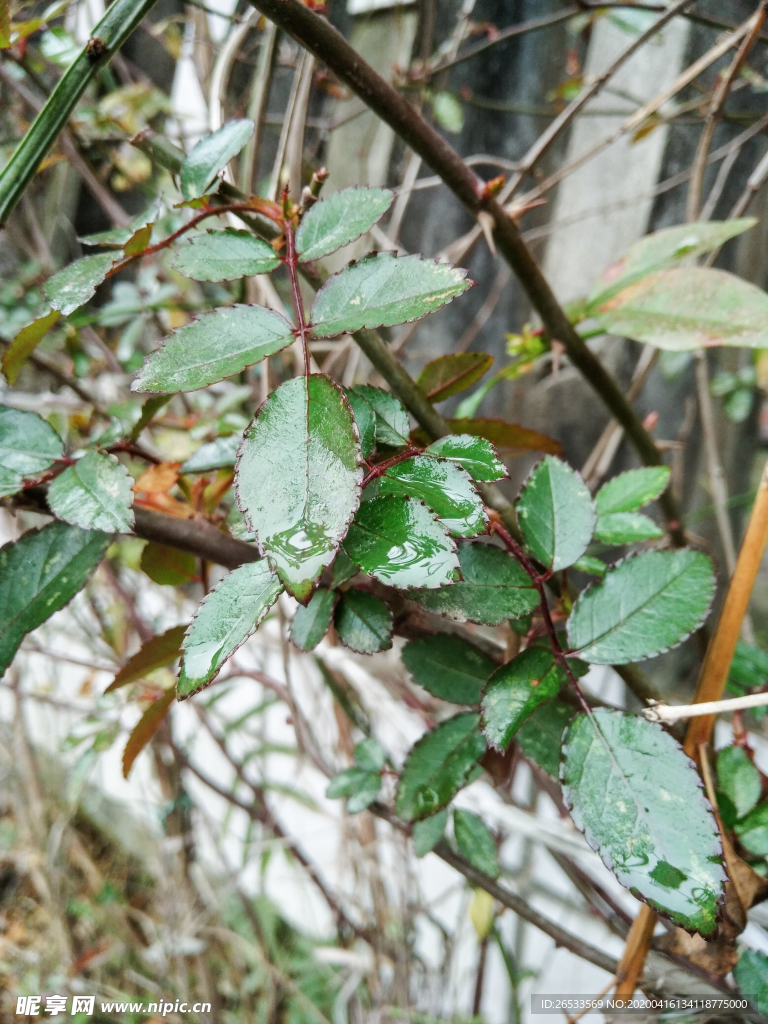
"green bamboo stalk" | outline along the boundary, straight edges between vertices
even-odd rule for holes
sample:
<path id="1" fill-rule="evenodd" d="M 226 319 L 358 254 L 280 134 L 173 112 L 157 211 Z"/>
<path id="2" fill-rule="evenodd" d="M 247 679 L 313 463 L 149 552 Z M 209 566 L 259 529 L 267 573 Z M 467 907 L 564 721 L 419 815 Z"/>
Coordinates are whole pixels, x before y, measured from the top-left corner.
<path id="1" fill-rule="evenodd" d="M 93 35 L 74 62 L 65 72 L 0 175 L 0 228 L 4 225 L 35 174 L 40 164 L 52 148 L 83 93 L 99 69 L 111 59 L 153 6 L 156 0 L 114 0 L 99 23 L 94 27 Z"/>

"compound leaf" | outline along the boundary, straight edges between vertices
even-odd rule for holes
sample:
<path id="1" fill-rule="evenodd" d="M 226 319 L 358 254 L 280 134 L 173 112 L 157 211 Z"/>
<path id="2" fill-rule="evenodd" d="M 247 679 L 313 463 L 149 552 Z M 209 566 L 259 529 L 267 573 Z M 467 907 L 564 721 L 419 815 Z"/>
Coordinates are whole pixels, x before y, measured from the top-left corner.
<path id="1" fill-rule="evenodd" d="M 307 598 L 323 568 L 331 563 L 358 507 L 363 476 L 360 446 L 355 434 L 352 412 L 340 388 L 326 375 L 314 375 L 289 379 L 271 394 L 245 432 L 236 467 L 235 486 L 240 507 L 263 552 L 267 555 L 287 589 L 301 601 Z"/>
<path id="2" fill-rule="evenodd" d="M 340 641 L 351 650 L 361 654 L 372 654 L 391 648 L 392 642 L 393 615 L 388 606 L 374 595 L 358 589 L 349 589 L 342 594 L 335 615 L 335 625 Z"/>
<path id="3" fill-rule="evenodd" d="M 111 540 L 111 535 L 97 530 L 88 531 L 60 522 L 53 522 L 39 530 L 28 531 L 17 541 L 6 544 L 0 549 L 0 674 L 7 669 L 25 635 L 43 623 L 55 612 L 65 606 L 85 584 L 103 557 Z"/>
<path id="4" fill-rule="evenodd" d="M 485 353 L 477 352 L 466 352 L 444 355 L 426 364 L 417 380 L 417 384 L 420 389 L 431 402 L 440 402 L 467 389 L 481 378 L 493 364 L 494 357 Z"/>
<path id="5" fill-rule="evenodd" d="M 527 547 L 534 557 L 549 570 L 557 571 L 572 565 L 585 551 L 591 539 L 596 519 L 594 505 L 588 489 L 579 475 L 565 463 L 551 456 L 546 456 L 531 472 L 518 499 L 517 508 L 520 525 Z"/>
<path id="6" fill-rule="evenodd" d="M 684 753 L 677 741 L 657 724 L 623 713 L 601 708 L 593 710 L 593 720 L 581 713 L 571 724 L 565 735 L 561 773 L 564 798 L 575 823 L 621 884 L 682 927 L 708 935 L 717 927 L 718 904 L 726 877 L 721 862 L 722 848 L 718 829 L 693 762 Z"/>
<path id="7" fill-rule="evenodd" d="M 568 621 L 568 637 L 570 645 L 586 661 L 599 664 L 623 664 L 657 655 L 679 644 L 702 624 L 707 617 L 715 589 L 715 580 L 711 560 L 702 553 L 684 549 L 675 551 L 646 551 L 630 557 L 608 570 L 604 580 L 585 589 L 577 598 Z"/>
<path id="8" fill-rule="evenodd" d="M 485 742 L 478 730 L 479 714 L 463 713 L 443 722 L 424 736 L 411 748 L 401 774 L 396 797 L 396 812 L 403 821 L 410 822 L 432 815 L 447 805 L 453 797 L 465 784 L 470 773 L 485 751 Z"/>
<path id="9" fill-rule="evenodd" d="M 723 270 L 695 266 L 661 271 L 628 286 L 591 311 L 605 331 L 652 345 L 663 350 L 679 352 L 724 345 L 746 348 L 763 348 L 768 346 L 768 295 L 756 286 Z"/>
<path id="10" fill-rule="evenodd" d="M 383 215 L 391 205 L 394 195 L 391 191 L 374 187 L 353 187 L 336 192 L 314 204 L 304 216 L 296 232 L 295 243 L 301 262 L 312 261 L 328 255 L 358 238 L 370 229 Z"/>
<path id="11" fill-rule="evenodd" d="M 181 670 L 177 686 L 178 699 L 183 700 L 207 686 L 216 676 L 225 662 L 257 628 L 282 591 L 282 585 L 265 560 L 243 564 L 233 570 L 211 590 L 198 609 L 184 639 Z"/>
<path id="12" fill-rule="evenodd" d="M 294 338 L 291 326 L 280 313 L 258 306 L 235 305 L 215 309 L 171 334 L 163 347 L 150 354 L 132 385 L 132 391 L 162 393 L 197 390 L 235 374 L 293 343 Z"/>
<path id="13" fill-rule="evenodd" d="M 487 528 L 487 519 L 482 502 L 474 488 L 467 472 L 450 461 L 422 456 L 415 456 L 390 467 L 379 479 L 379 490 L 381 494 L 388 494 L 409 496 L 423 501 L 440 519 L 448 530 L 456 536 L 469 537 L 485 532 Z"/>
<path id="14" fill-rule="evenodd" d="M 335 592 L 323 588 L 319 588 L 306 606 L 299 605 L 291 625 L 291 639 L 295 646 L 304 651 L 312 650 L 322 640 L 330 626 L 336 597 Z"/>
<path id="15" fill-rule="evenodd" d="M 182 645 L 186 626 L 180 625 L 171 628 L 143 644 L 116 675 L 114 679 L 104 692 L 111 692 L 121 687 L 145 678 L 149 674 L 160 668 L 172 663 L 182 655 Z"/>
<path id="16" fill-rule="evenodd" d="M 234 280 L 243 277 L 269 273 L 281 263 L 274 249 L 269 243 L 247 231 L 230 228 L 223 230 L 213 230 L 197 235 L 177 250 L 174 261 L 175 268 L 182 274 L 195 280 L 217 282 Z"/>
<path id="17" fill-rule="evenodd" d="M 420 502 L 393 495 L 381 495 L 362 504 L 344 542 L 344 551 L 362 571 L 393 587 L 402 588 L 416 587 L 435 588 L 454 581 L 459 563 L 455 545 L 444 527 Z"/>
<path id="18" fill-rule="evenodd" d="M 350 402 L 362 399 L 372 408 L 375 418 L 375 439 L 377 443 L 393 447 L 400 447 L 408 443 L 409 432 L 410 428 L 407 414 L 401 403 L 391 394 L 379 388 L 368 385 L 360 385 L 348 390 Z"/>
<path id="19" fill-rule="evenodd" d="M 67 316 L 90 299 L 95 293 L 96 289 L 105 279 L 109 270 L 115 261 L 112 253 L 87 256 L 68 265 L 44 283 L 43 291 L 54 310 L 60 311 L 63 316 Z"/>
<path id="20" fill-rule="evenodd" d="M 240 152 L 250 139 L 255 129 L 254 121 L 246 119 L 231 120 L 217 130 L 200 140 L 183 161 L 180 172 L 180 187 L 185 200 L 192 200 L 205 194 L 219 172 L 226 167 L 230 160 Z"/>
<path id="21" fill-rule="evenodd" d="M 550 650 L 536 647 L 530 647 L 494 672 L 488 681 L 482 703 L 484 722 L 483 730 L 488 742 L 499 750 L 505 750 L 523 723 L 543 703 L 556 697 L 565 676 Z"/>
<path id="22" fill-rule="evenodd" d="M 480 624 L 497 625 L 506 619 L 522 617 L 532 612 L 539 604 L 539 595 L 530 578 L 513 557 L 496 547 L 478 542 L 462 545 L 459 550 L 459 557 L 462 580 L 439 590 L 416 590 L 409 593 L 408 597 L 432 611 L 459 622 L 469 621 Z"/>
<path id="23" fill-rule="evenodd" d="M 133 499 L 133 480 L 125 467 L 113 456 L 90 450 L 52 481 L 48 489 L 48 504 L 53 514 L 58 518 L 86 529 L 100 529 L 112 532 L 129 532 L 134 526 L 134 515 L 131 507 Z"/>
<path id="24" fill-rule="evenodd" d="M 760 773 L 743 747 L 731 746 L 723 749 L 717 754 L 717 768 L 718 788 L 731 802 L 740 818 L 753 809 L 760 798 L 762 791 Z"/>
<path id="25" fill-rule="evenodd" d="M 612 545 L 628 544 L 650 539 L 655 539 L 663 536 L 663 531 L 654 521 L 644 514 L 636 512 L 618 512 L 598 516 L 597 522 L 594 533 L 595 540 Z"/>
<path id="26" fill-rule="evenodd" d="M 414 255 L 398 257 L 390 253 L 371 254 L 350 265 L 329 279 L 318 292 L 311 309 L 312 333 L 319 338 L 331 337 L 344 333 L 353 333 L 361 329 L 395 325 L 419 319 L 435 311 L 465 291 L 473 283 L 466 279 L 466 271 Z"/>
<path id="27" fill-rule="evenodd" d="M 440 439 L 432 444 L 423 452 L 425 456 L 440 457 L 459 464 L 467 471 L 474 481 L 492 481 L 508 475 L 506 468 L 499 459 L 492 444 L 484 438 L 466 435 L 450 435 Z"/>
<path id="28" fill-rule="evenodd" d="M 25 480 L 33 480 L 45 473 L 63 454 L 63 443 L 56 431 L 43 419 L 35 413 L 23 411 L 0 405 L 0 497 L 12 495 L 21 489 Z"/>
<path id="29" fill-rule="evenodd" d="M 454 834 L 459 850 L 471 865 L 495 879 L 499 873 L 499 868 L 496 844 L 492 834 L 481 818 L 467 810 L 456 808 L 453 815 Z"/>
<path id="30" fill-rule="evenodd" d="M 494 662 L 479 650 L 458 637 L 447 635 L 435 635 L 409 641 L 403 648 L 402 660 L 415 682 L 435 697 L 458 704 L 479 704 L 483 687 L 495 668 Z"/>
<path id="31" fill-rule="evenodd" d="M 635 512 L 658 497 L 667 487 L 671 471 L 665 466 L 654 466 L 623 472 L 609 481 L 600 488 L 595 497 L 596 510 L 599 516 L 617 513 Z"/>

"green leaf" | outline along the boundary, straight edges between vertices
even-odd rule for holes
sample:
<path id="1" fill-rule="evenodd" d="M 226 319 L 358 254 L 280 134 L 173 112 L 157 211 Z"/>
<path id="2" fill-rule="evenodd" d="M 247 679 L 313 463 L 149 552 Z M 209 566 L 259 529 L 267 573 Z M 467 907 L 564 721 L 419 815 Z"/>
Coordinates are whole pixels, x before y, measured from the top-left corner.
<path id="1" fill-rule="evenodd" d="M 354 746 L 354 756 L 357 764 L 362 767 L 372 771 L 380 771 L 385 767 L 387 760 L 387 755 L 385 750 L 381 744 L 374 737 L 368 737 Z"/>
<path id="2" fill-rule="evenodd" d="M 768 295 L 756 286 L 725 271 L 704 267 L 685 267 L 655 273 L 621 291 L 593 310 L 593 315 L 606 331 L 670 351 L 679 352 L 724 345 L 745 348 L 763 348 L 768 346 Z"/>
<path id="3" fill-rule="evenodd" d="M 34 480 L 47 471 L 51 465 L 63 457 L 63 443 L 56 431 L 36 413 L 21 411 L 0 404 L 0 497 L 12 495 L 22 488 L 25 480 Z"/>
<path id="4" fill-rule="evenodd" d="M 62 313 L 57 309 L 52 309 L 46 314 L 40 317 L 23 327 L 13 339 L 3 354 L 0 367 L 10 385 L 15 384 L 20 369 L 45 335 L 60 320 Z"/>
<path id="5" fill-rule="evenodd" d="M 86 529 L 100 529 L 111 532 L 128 532 L 133 529 L 134 517 L 132 509 L 133 493 L 133 480 L 125 467 L 113 456 L 90 450 L 51 482 L 48 489 L 48 503 L 52 513 L 58 518 Z"/>
<path id="6" fill-rule="evenodd" d="M 269 273 L 278 266 L 281 262 L 273 247 L 266 241 L 253 235 L 248 231 L 231 228 L 199 234 L 177 250 L 173 264 L 180 273 L 195 280 L 217 282 L 234 280 L 243 277 Z"/>
<path id="7" fill-rule="evenodd" d="M 67 316 L 90 299 L 95 293 L 96 289 L 105 279 L 109 270 L 115 261 L 113 253 L 87 256 L 68 265 L 44 283 L 43 291 L 54 310 L 59 310 L 63 316 Z"/>
<path id="8" fill-rule="evenodd" d="M 394 197 L 391 191 L 379 188 L 353 187 L 335 193 L 313 205 L 304 216 L 296 233 L 295 244 L 301 262 L 312 261 L 328 255 L 358 238 L 370 229 L 390 207 Z"/>
<path id="9" fill-rule="evenodd" d="M 718 904 L 726 878 L 721 862 L 721 845 L 719 832 L 696 769 L 677 741 L 657 724 L 623 713 L 601 708 L 593 710 L 593 720 L 580 713 L 568 729 L 564 742 L 561 775 L 564 799 L 577 826 L 623 886 L 678 925 L 708 936 L 717 928 Z"/>
<path id="10" fill-rule="evenodd" d="M 377 443 L 393 447 L 400 447 L 408 443 L 410 427 L 407 414 L 401 403 L 393 395 L 379 388 L 368 385 L 360 385 L 348 390 L 350 402 L 356 399 L 364 399 L 373 410 L 375 415 L 375 439 Z"/>
<path id="11" fill-rule="evenodd" d="M 752 854 L 762 857 L 768 856 L 768 803 L 761 803 L 756 807 L 741 820 L 736 822 L 734 829 L 742 846 Z"/>
<path id="12" fill-rule="evenodd" d="M 762 790 L 760 774 L 745 750 L 741 747 L 732 746 L 722 749 L 717 756 L 717 773 L 719 789 L 728 797 L 736 810 L 738 817 L 744 816 L 756 805 L 760 798 Z"/>
<path id="13" fill-rule="evenodd" d="M 354 388 L 344 390 L 352 410 L 354 419 L 358 430 L 363 458 L 368 459 L 373 451 L 376 440 L 376 427 L 377 417 L 374 408 L 362 395 L 358 394 Z"/>
<path id="14" fill-rule="evenodd" d="M 432 101 L 435 120 L 446 131 L 453 134 L 459 134 L 464 126 L 464 113 L 462 105 L 452 92 L 442 91 L 435 94 Z"/>
<path id="15" fill-rule="evenodd" d="M 469 352 L 444 355 L 426 364 L 417 380 L 417 385 L 431 402 L 440 402 L 467 389 L 484 375 L 494 362 L 494 356 L 478 352 Z"/>
<path id="16" fill-rule="evenodd" d="M 353 333 L 361 329 L 395 325 L 417 320 L 435 311 L 465 291 L 473 284 L 466 279 L 466 271 L 416 255 L 397 257 L 389 252 L 366 256 L 327 280 L 318 292 L 311 309 L 311 323 L 314 336 L 318 338 L 332 337 L 344 333 Z"/>
<path id="17" fill-rule="evenodd" d="M 143 549 L 140 564 L 142 571 L 154 582 L 160 585 L 180 586 L 192 582 L 199 581 L 198 564 L 194 556 L 190 553 L 153 542 L 149 542 Z"/>
<path id="18" fill-rule="evenodd" d="M 419 858 L 423 857 L 433 849 L 443 836 L 448 816 L 448 810 L 444 809 L 431 816 L 414 823 L 412 836 L 415 855 Z"/>
<path id="19" fill-rule="evenodd" d="M 483 438 L 466 435 L 450 435 L 440 439 L 432 444 L 424 451 L 424 455 L 444 458 L 457 463 L 463 467 L 474 481 L 490 481 L 508 476 L 506 468 L 498 458 L 495 450 L 491 443 Z"/>
<path id="20" fill-rule="evenodd" d="M 715 591 L 715 580 L 711 560 L 700 552 L 685 549 L 673 551 L 645 551 L 624 560 L 608 570 L 604 580 L 585 589 L 577 598 L 568 621 L 568 637 L 570 645 L 586 661 L 599 664 L 623 664 L 655 656 L 679 644 L 706 620 Z"/>
<path id="21" fill-rule="evenodd" d="M 562 461 L 547 455 L 531 472 L 518 498 L 517 509 L 521 531 L 530 552 L 547 570 L 558 571 L 571 565 L 581 557 L 590 542 L 596 521 L 594 506 L 589 491 L 579 474 Z"/>
<path id="22" fill-rule="evenodd" d="M 235 374 L 290 345 L 294 340 L 291 324 L 279 313 L 260 306 L 235 305 L 215 309 L 171 334 L 163 347 L 150 354 L 132 385 L 132 391 L 163 393 L 197 390 Z"/>
<path id="23" fill-rule="evenodd" d="M 596 508 L 599 516 L 617 513 L 634 512 L 655 499 L 667 488 L 671 472 L 667 466 L 654 466 L 628 471 L 620 474 L 602 486 L 595 496 Z"/>
<path id="24" fill-rule="evenodd" d="M 460 418 L 447 421 L 454 434 L 459 435 L 465 434 L 485 438 L 498 448 L 514 452 L 539 451 L 556 455 L 563 455 L 562 444 L 547 435 L 497 418 Z"/>
<path id="25" fill-rule="evenodd" d="M 608 267 L 596 284 L 588 301 L 588 307 L 604 302 L 623 288 L 655 271 L 678 264 L 683 260 L 693 262 L 693 258 L 717 248 L 727 241 L 757 224 L 757 218 L 743 218 L 720 222 L 712 221 L 672 226 L 648 235 L 632 245 L 626 254 L 619 262 Z"/>
<path id="26" fill-rule="evenodd" d="M 423 587 L 436 588 L 453 581 L 459 564 L 455 544 L 441 523 L 420 502 L 383 494 L 362 504 L 344 542 L 344 550 L 363 572 L 397 588 Z"/>
<path id="27" fill-rule="evenodd" d="M 377 798 L 381 785 L 381 777 L 377 771 L 371 771 L 361 767 L 353 767 L 344 770 L 336 775 L 330 782 L 326 790 L 326 797 L 333 799 L 343 797 L 348 797 L 347 810 L 351 813 L 357 813 L 365 809 Z"/>
<path id="28" fill-rule="evenodd" d="M 293 378 L 281 385 L 271 394 L 245 432 L 236 467 L 235 485 L 239 505 L 263 552 L 267 554 L 287 589 L 301 601 L 308 597 L 323 568 L 331 563 L 358 507 L 363 476 L 360 447 L 354 433 L 352 412 L 340 388 L 326 375 Z"/>
<path id="29" fill-rule="evenodd" d="M 423 736 L 411 749 L 401 774 L 396 797 L 396 812 L 403 821 L 410 822 L 426 817 L 445 807 L 466 782 L 470 773 L 485 751 L 485 741 L 478 731 L 479 715 L 465 712 L 447 720 Z"/>
<path id="30" fill-rule="evenodd" d="M 333 563 L 331 569 L 331 587 L 335 589 L 353 577 L 359 572 L 358 568 L 349 558 L 343 550 L 339 550 Z"/>
<path id="31" fill-rule="evenodd" d="M 374 595 L 357 589 L 349 589 L 343 593 L 335 614 L 335 627 L 341 642 L 355 652 L 362 654 L 373 654 L 392 647 L 393 616 L 388 606 Z"/>
<path id="32" fill-rule="evenodd" d="M 456 536 L 471 537 L 486 531 L 488 522 L 481 499 L 476 492 L 466 471 L 449 461 L 423 456 L 415 456 L 390 467 L 379 479 L 380 493 L 407 496 L 423 501 L 440 519 L 448 530 Z"/>
<path id="33" fill-rule="evenodd" d="M 234 466 L 238 448 L 242 440 L 242 434 L 233 434 L 223 437 L 219 437 L 207 444 L 203 445 L 188 458 L 181 466 L 181 473 L 200 473 Z"/>
<path id="34" fill-rule="evenodd" d="M 516 742 L 525 756 L 531 760 L 556 780 L 559 774 L 561 743 L 564 729 L 575 713 L 572 707 L 559 699 L 542 704 L 523 724 L 516 735 Z"/>
<path id="35" fill-rule="evenodd" d="M 0 548 L 0 675 L 7 669 L 25 635 L 43 623 L 55 612 L 65 606 L 84 585 L 102 559 L 111 540 L 111 536 L 100 531 L 87 531 L 59 522 L 53 522 L 39 530 L 28 531 L 17 541 L 6 544 Z"/>
<path id="36" fill-rule="evenodd" d="M 211 590 L 198 609 L 184 639 L 182 665 L 177 687 L 178 700 L 183 700 L 207 686 L 216 676 L 225 662 L 258 627 L 283 590 L 283 586 L 264 560 L 244 564 L 233 570 Z"/>
<path id="37" fill-rule="evenodd" d="M 459 851 L 474 867 L 493 878 L 498 877 L 499 873 L 497 850 L 493 835 L 482 820 L 476 815 L 466 810 L 455 808 L 453 816 L 454 834 Z"/>
<path id="38" fill-rule="evenodd" d="M 728 683 L 733 685 L 734 692 L 742 693 L 747 689 L 763 685 L 768 681 L 768 654 L 756 646 L 738 641 L 732 662 L 729 670 Z"/>
<path id="39" fill-rule="evenodd" d="M 665 532 L 645 514 L 634 512 L 619 512 L 598 516 L 597 523 L 594 533 L 594 539 L 603 543 L 615 545 L 633 543 L 650 539 L 661 538 Z"/>
<path id="40" fill-rule="evenodd" d="M 501 751 L 506 750 L 516 732 L 541 704 L 556 697 L 565 676 L 550 650 L 532 646 L 496 670 L 488 681 L 482 703 L 484 720 L 483 731 L 489 743 Z"/>
<path id="41" fill-rule="evenodd" d="M 104 692 L 109 693 L 121 687 L 140 680 L 156 670 L 172 663 L 181 657 L 185 626 L 181 625 L 170 628 L 143 644 L 116 675 L 114 679 Z"/>
<path id="42" fill-rule="evenodd" d="M 299 605 L 291 625 L 290 637 L 296 647 L 303 651 L 312 650 L 322 640 L 331 624 L 336 595 L 333 591 L 319 588 L 313 595 L 307 606 Z"/>
<path id="43" fill-rule="evenodd" d="M 247 119 L 231 120 L 198 142 L 183 162 L 180 171 L 180 187 L 185 200 L 191 200 L 206 194 L 218 173 L 225 168 L 232 158 L 237 155 L 250 139 L 255 129 L 254 122 Z"/>
<path id="44" fill-rule="evenodd" d="M 768 957 L 760 951 L 744 948 L 733 971 L 733 975 L 740 992 L 745 996 L 749 998 L 750 1002 L 759 1013 L 764 1014 L 768 1013 Z"/>
<path id="45" fill-rule="evenodd" d="M 402 650 L 402 660 L 415 682 L 435 697 L 458 704 L 479 704 L 483 686 L 496 667 L 492 660 L 479 650 L 458 637 L 447 635 L 436 635 L 409 641 Z"/>
<path id="46" fill-rule="evenodd" d="M 491 625 L 497 625 L 507 619 L 523 617 L 539 606 L 539 596 L 530 578 L 514 558 L 498 548 L 483 543 L 471 543 L 460 546 L 459 555 L 462 580 L 440 590 L 414 590 L 407 596 L 432 611 L 457 621 Z"/>
<path id="47" fill-rule="evenodd" d="M 589 575 L 595 575 L 601 578 L 605 576 L 607 569 L 606 563 L 597 558 L 589 556 L 583 556 L 573 564 L 572 568 Z"/>

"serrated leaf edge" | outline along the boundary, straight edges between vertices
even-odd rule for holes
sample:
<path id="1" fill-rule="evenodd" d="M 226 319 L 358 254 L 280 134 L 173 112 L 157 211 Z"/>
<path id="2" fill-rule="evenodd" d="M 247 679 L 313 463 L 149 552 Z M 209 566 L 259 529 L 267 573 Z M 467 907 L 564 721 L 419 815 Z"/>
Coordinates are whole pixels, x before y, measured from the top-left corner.
<path id="1" fill-rule="evenodd" d="M 215 278 L 207 278 L 201 279 L 193 277 L 181 270 L 177 265 L 177 259 L 183 252 L 187 248 L 193 245 L 195 238 L 201 236 L 196 236 L 186 240 L 184 244 L 176 249 L 172 263 L 173 268 L 180 274 L 188 280 L 203 281 L 206 283 L 218 283 L 239 280 L 242 275 L 226 276 Z M 251 238 L 258 238 L 249 232 L 244 230 L 228 228 L 230 229 L 207 229 L 205 235 L 220 234 L 224 234 L 229 231 L 233 231 Z M 280 260 L 279 254 L 275 251 L 275 259 Z M 217 307 L 220 308 L 233 308 L 231 307 Z M 264 273 L 270 273 L 273 271 L 267 271 Z"/>
<path id="2" fill-rule="evenodd" d="M 370 191 L 385 192 L 389 194 L 390 200 L 388 205 L 371 225 L 373 227 L 390 208 L 395 197 L 395 193 L 390 189 L 379 186 L 360 185 L 362 186 L 351 186 L 347 188 L 335 191 L 332 195 L 338 195 L 353 191 Z M 305 260 L 301 258 L 301 253 L 297 251 L 300 263 L 311 263 L 331 255 L 365 235 L 371 228 L 367 228 L 349 240 L 338 245 L 334 248 L 324 253 L 322 256 L 316 257 L 312 260 Z M 326 201 L 321 198 L 320 202 Z"/>

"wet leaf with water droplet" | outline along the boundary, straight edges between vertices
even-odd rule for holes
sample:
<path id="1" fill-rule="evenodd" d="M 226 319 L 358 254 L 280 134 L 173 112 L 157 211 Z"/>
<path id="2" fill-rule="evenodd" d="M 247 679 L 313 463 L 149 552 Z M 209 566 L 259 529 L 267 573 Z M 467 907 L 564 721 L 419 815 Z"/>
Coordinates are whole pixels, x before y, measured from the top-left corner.
<path id="1" fill-rule="evenodd" d="M 561 774 L 564 798 L 575 823 L 621 884 L 679 925 L 707 936 L 717 928 L 718 904 L 727 877 L 722 865 L 722 849 L 718 829 L 694 763 L 685 755 L 679 743 L 659 725 L 625 713 L 598 708 L 593 711 L 593 720 L 581 713 L 569 727 L 564 741 Z"/>
<path id="2" fill-rule="evenodd" d="M 308 598 L 324 567 L 331 563 L 358 507 L 363 474 L 360 447 L 354 433 L 352 412 L 342 392 L 331 378 L 323 375 L 291 378 L 271 394 L 245 432 L 236 467 L 235 484 L 238 501 L 249 527 L 254 531 L 261 549 L 269 558 L 285 587 L 300 600 Z"/>
<path id="3" fill-rule="evenodd" d="M 397 398 L 382 389 L 368 385 L 360 385 L 349 390 L 350 401 L 362 399 L 373 409 L 375 420 L 375 442 L 391 447 L 400 447 L 407 444 L 410 430 L 407 413 Z"/>
<path id="4" fill-rule="evenodd" d="M 466 435 L 450 435 L 440 439 L 429 446 L 424 452 L 424 456 L 441 457 L 457 463 L 463 467 L 475 481 L 492 481 L 508 475 L 506 468 L 499 459 L 492 444 L 484 438 Z"/>
<path id="5" fill-rule="evenodd" d="M 470 773 L 485 751 L 485 741 L 478 731 L 480 716 L 465 712 L 442 723 L 425 735 L 411 748 L 401 774 L 396 797 L 396 812 L 401 819 L 408 822 L 429 816 L 444 807 L 465 784 Z"/>
<path id="6" fill-rule="evenodd" d="M 198 609 L 184 639 L 181 670 L 177 686 L 177 695 L 180 701 L 199 691 L 212 682 L 224 663 L 257 628 L 282 591 L 282 585 L 265 560 L 243 564 L 232 571 L 211 590 Z"/>
<path id="7" fill-rule="evenodd" d="M 456 536 L 469 537 L 485 532 L 487 528 L 487 520 L 482 502 L 465 470 L 449 461 L 421 456 L 415 456 L 390 467 L 379 479 L 380 494 L 406 495 L 422 501 L 438 516 L 450 533 Z"/>

